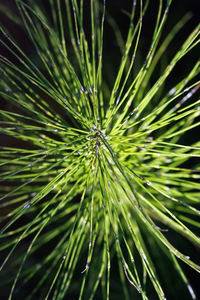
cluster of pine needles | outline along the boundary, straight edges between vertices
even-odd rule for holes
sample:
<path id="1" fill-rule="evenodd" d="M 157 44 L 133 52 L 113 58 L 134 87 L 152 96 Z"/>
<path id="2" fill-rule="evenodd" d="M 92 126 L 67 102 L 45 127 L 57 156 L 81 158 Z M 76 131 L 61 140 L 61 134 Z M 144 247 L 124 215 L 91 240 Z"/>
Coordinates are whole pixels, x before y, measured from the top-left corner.
<path id="1" fill-rule="evenodd" d="M 28 55 L 10 32 L 1 24 L 1 44 L 9 55 L 0 55 L 0 95 L 7 103 L 6 109 L 1 109 L 1 140 L 5 142 L 0 149 L 0 211 L 1 290 L 6 287 L 8 299 L 76 299 L 149 299 L 149 295 L 158 299 L 166 299 L 170 289 L 173 295 L 173 282 L 166 286 L 163 280 L 166 276 L 178 279 L 188 299 L 196 299 L 196 295 L 183 270 L 184 263 L 200 273 L 200 268 L 196 259 L 191 257 L 170 238 L 174 236 L 183 241 L 188 240 L 195 248 L 200 245 L 198 234 L 199 227 L 200 171 L 200 140 L 184 145 L 183 138 L 199 130 L 200 100 L 197 96 L 200 83 L 198 78 L 200 64 L 198 60 L 182 78 L 167 90 L 165 84 L 176 66 L 199 42 L 199 26 L 192 31 L 175 54 L 158 74 L 157 67 L 170 45 L 178 36 L 179 32 L 190 18 L 190 14 L 185 14 L 163 39 L 162 35 L 172 0 L 158 2 L 151 43 L 142 63 L 138 66 L 137 54 L 140 50 L 143 21 L 146 12 L 152 8 L 146 0 L 130 1 L 131 10 L 125 13 L 129 26 L 126 38 L 122 36 L 116 20 L 106 11 L 107 1 L 48 0 L 48 10 L 42 2 L 15 0 L 19 13 L 16 18 L 1 4 L 2 11 L 26 32 L 37 60 Z M 104 28 L 108 22 L 111 26 L 122 57 L 117 70 L 112 70 L 114 81 L 112 85 L 107 79 L 104 49 L 106 42 Z"/>

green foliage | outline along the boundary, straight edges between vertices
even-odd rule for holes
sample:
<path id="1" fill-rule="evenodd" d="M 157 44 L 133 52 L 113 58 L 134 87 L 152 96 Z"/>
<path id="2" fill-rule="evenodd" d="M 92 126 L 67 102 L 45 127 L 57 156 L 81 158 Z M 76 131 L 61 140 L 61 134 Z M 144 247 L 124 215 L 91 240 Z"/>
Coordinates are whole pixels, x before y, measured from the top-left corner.
<path id="1" fill-rule="evenodd" d="M 164 87 L 176 66 L 199 42 L 199 26 L 194 29 L 168 63 L 165 54 L 171 42 L 175 40 L 190 17 L 187 13 L 163 39 L 162 34 L 171 1 L 159 1 L 151 44 L 143 62 L 139 65 L 138 55 L 142 32 L 143 18 L 148 10 L 148 1 L 133 1 L 131 12 L 126 12 L 127 19 L 130 23 L 126 40 L 121 33 L 116 20 L 107 13 L 105 1 L 48 0 L 47 11 L 41 2 L 16 0 L 20 18 L 7 11 L 7 15 L 25 29 L 38 57 L 30 57 L 1 24 L 1 43 L 9 55 L 1 55 L 1 69 L 0 96 L 8 102 L 5 110 L 1 109 L 1 135 L 4 142 L 1 147 L 1 186 L 0 190 L 1 224 L 1 286 L 8 290 L 8 299 L 151 299 L 164 299 L 173 293 L 175 280 L 178 287 L 185 289 L 186 299 L 197 298 L 183 270 L 183 262 L 199 273 L 200 269 L 195 254 L 191 259 L 185 251 L 189 248 L 187 240 L 196 247 L 200 245 L 200 241 L 197 235 L 199 230 L 200 165 L 196 163 L 200 156 L 200 143 L 198 138 L 188 146 L 187 137 L 199 127 L 199 99 L 196 93 L 200 87 L 199 74 L 199 61 L 189 67 L 189 71 L 171 88 Z M 105 20 L 111 25 L 122 55 L 117 71 L 108 67 L 103 45 L 106 41 L 104 34 Z"/>

